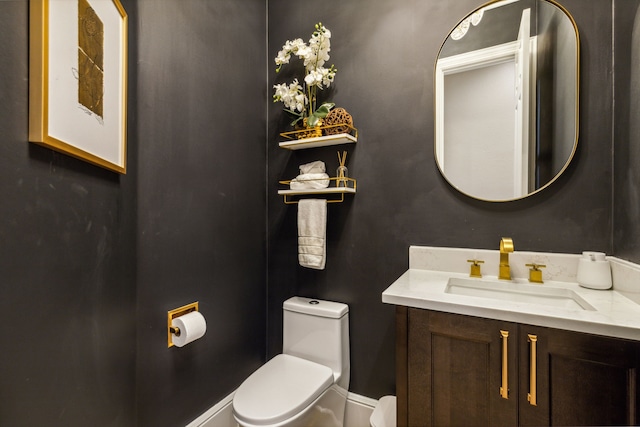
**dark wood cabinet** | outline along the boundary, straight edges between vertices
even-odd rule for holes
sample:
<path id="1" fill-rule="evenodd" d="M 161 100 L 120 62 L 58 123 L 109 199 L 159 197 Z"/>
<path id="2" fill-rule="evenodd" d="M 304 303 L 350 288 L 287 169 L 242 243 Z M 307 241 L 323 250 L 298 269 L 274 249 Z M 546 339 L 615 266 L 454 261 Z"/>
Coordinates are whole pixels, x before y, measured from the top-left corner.
<path id="1" fill-rule="evenodd" d="M 640 342 L 528 325 L 519 325 L 521 336 L 519 370 L 526 373 L 520 380 L 519 389 L 520 402 L 519 411 L 519 424 L 526 426 L 550 425 L 559 426 L 585 426 L 637 425 L 640 402 Z M 532 380 L 528 378 L 532 358 L 536 358 L 537 406 L 529 405 L 526 398 Z M 531 355 L 531 347 L 527 341 L 529 334 L 537 337 L 536 355 Z"/>
<path id="2" fill-rule="evenodd" d="M 640 343 L 632 341 L 502 321 L 403 307 L 397 307 L 397 376 L 398 426 L 455 426 L 576 425 L 636 425 L 639 400 Z"/>

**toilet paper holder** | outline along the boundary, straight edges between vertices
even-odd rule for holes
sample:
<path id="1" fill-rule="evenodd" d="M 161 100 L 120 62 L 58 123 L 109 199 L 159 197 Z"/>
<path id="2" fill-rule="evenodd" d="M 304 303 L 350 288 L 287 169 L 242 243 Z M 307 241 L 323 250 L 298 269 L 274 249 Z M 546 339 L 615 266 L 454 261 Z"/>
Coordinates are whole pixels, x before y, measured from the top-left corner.
<path id="1" fill-rule="evenodd" d="M 167 312 L 167 320 L 168 342 L 168 348 L 174 346 L 172 339 L 174 335 L 178 337 L 180 336 L 181 332 L 179 328 L 172 325 L 172 320 L 176 318 L 184 315 L 194 311 L 199 311 L 199 304 L 196 300 L 196 302 L 171 310 Z"/>

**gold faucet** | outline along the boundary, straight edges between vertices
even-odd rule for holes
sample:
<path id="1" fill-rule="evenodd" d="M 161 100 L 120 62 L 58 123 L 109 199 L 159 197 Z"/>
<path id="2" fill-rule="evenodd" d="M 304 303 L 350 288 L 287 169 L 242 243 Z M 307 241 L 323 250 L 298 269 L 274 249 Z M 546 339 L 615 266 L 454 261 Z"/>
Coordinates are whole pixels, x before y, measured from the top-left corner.
<path id="1" fill-rule="evenodd" d="M 500 242 L 500 252 L 499 275 L 498 279 L 507 280 L 511 279 L 510 267 L 509 262 L 509 253 L 514 252 L 514 247 L 513 240 L 507 237 L 503 237 Z"/>

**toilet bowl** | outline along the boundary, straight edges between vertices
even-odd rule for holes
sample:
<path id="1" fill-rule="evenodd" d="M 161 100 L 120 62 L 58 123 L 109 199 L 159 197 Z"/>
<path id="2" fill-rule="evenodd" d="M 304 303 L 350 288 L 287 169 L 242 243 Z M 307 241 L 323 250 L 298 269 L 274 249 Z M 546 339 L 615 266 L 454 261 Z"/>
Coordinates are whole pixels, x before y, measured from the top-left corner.
<path id="1" fill-rule="evenodd" d="M 293 297 L 283 303 L 283 353 L 274 357 L 256 371 L 243 382 L 234 395 L 233 402 L 233 416 L 240 426 L 253 427 L 342 426 L 350 373 L 348 321 L 348 306 L 344 304 L 299 297 Z"/>

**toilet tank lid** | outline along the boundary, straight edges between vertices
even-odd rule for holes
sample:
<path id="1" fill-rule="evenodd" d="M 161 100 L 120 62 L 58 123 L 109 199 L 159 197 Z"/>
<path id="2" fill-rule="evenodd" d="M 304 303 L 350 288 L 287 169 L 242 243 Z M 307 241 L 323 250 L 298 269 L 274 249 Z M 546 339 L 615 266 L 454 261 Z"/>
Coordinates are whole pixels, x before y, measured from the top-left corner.
<path id="1" fill-rule="evenodd" d="M 283 309 L 289 311 L 325 317 L 332 318 L 340 318 L 347 314 L 349 310 L 348 305 L 341 303 L 295 296 L 283 302 Z"/>

